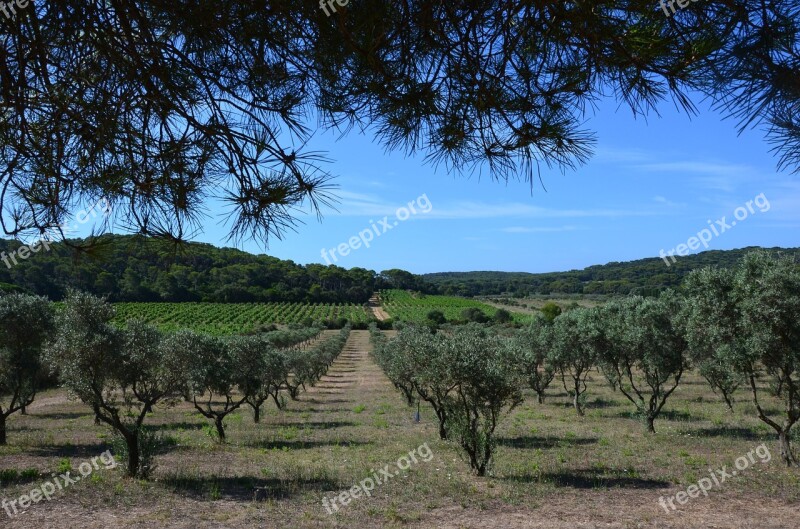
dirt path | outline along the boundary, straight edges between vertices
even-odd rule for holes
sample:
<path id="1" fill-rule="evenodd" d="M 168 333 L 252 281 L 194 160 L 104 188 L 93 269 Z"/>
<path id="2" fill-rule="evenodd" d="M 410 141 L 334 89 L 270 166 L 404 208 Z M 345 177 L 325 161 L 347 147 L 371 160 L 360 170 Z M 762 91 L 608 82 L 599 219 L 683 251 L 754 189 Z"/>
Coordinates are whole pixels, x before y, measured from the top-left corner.
<path id="1" fill-rule="evenodd" d="M 363 397 L 365 389 L 389 384 L 382 371 L 375 363 L 370 356 L 371 347 L 369 331 L 359 330 L 352 330 L 342 352 L 332 365 L 329 371 L 314 387 L 310 387 L 303 398 L 314 402 L 323 413 L 326 407 L 340 407 L 343 402 L 356 403 Z"/>
<path id="2" fill-rule="evenodd" d="M 380 321 L 386 321 L 392 317 L 382 308 L 377 294 L 374 294 L 370 299 L 368 303 L 371 310 L 376 319 Z"/>

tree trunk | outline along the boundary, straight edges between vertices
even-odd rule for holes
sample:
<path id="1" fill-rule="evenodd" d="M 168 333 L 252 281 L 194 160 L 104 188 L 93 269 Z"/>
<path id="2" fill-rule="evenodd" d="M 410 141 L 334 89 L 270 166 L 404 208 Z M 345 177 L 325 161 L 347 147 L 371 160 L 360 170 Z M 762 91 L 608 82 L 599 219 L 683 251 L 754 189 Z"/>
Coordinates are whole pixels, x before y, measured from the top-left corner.
<path id="1" fill-rule="evenodd" d="M 3 446 L 7 444 L 6 427 L 6 415 L 0 413 L 0 446 Z"/>
<path id="2" fill-rule="evenodd" d="M 439 434 L 441 440 L 446 440 L 448 439 L 446 427 L 446 412 L 439 407 L 434 407 L 434 410 L 437 416 L 439 424 Z"/>
<path id="3" fill-rule="evenodd" d="M 253 422 L 255 423 L 259 423 L 260 421 L 260 405 L 251 405 L 253 409 Z"/>
<path id="4" fill-rule="evenodd" d="M 727 392 L 722 392 L 723 398 L 726 404 L 729 411 L 729 412 L 733 413 L 734 411 L 733 404 L 731 399 Z"/>
<path id="5" fill-rule="evenodd" d="M 798 463 L 793 454 L 791 449 L 790 430 L 788 429 L 784 429 L 779 432 L 780 451 L 782 460 L 788 467 L 797 466 Z"/>
<path id="6" fill-rule="evenodd" d="M 651 416 L 647 416 L 647 431 L 650 433 L 656 433 L 654 426 L 655 417 Z"/>
<path id="7" fill-rule="evenodd" d="M 23 404 L 20 409 L 21 416 L 22 415 L 27 415 L 27 409 L 26 405 Z"/>
<path id="8" fill-rule="evenodd" d="M 574 401 L 574 407 L 576 411 L 579 416 L 584 416 L 584 412 L 580 404 L 579 398 L 580 396 L 580 385 L 578 380 L 576 378 L 575 382 Z"/>
<path id="9" fill-rule="evenodd" d="M 544 392 L 537 392 L 537 399 L 539 404 L 543 404 L 544 402 Z"/>
<path id="10" fill-rule="evenodd" d="M 225 432 L 223 424 L 223 416 L 219 416 L 215 418 L 215 424 L 219 438 L 220 443 L 225 443 Z"/>
<path id="11" fill-rule="evenodd" d="M 136 431 L 124 432 L 123 435 L 126 441 L 128 452 L 128 465 L 127 472 L 130 477 L 134 477 L 139 473 L 140 459 L 139 437 Z"/>

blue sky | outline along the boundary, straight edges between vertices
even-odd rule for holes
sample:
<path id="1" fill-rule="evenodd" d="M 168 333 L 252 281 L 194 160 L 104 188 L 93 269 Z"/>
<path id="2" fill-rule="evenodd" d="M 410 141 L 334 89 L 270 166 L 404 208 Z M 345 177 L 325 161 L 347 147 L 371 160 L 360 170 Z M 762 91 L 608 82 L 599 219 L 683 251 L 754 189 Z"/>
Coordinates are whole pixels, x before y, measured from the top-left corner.
<path id="1" fill-rule="evenodd" d="M 244 241 L 239 248 L 255 253 L 265 253 L 304 264 L 324 261 L 320 250 L 335 248 L 388 215 L 392 229 L 373 239 L 370 248 L 360 247 L 334 261 L 345 268 L 362 267 L 378 271 L 398 267 L 415 273 L 482 270 L 542 272 L 576 269 L 596 264 L 658 256 L 660 250 L 670 251 L 725 215 L 730 225 L 736 209 L 763 193 L 770 209 L 754 207 L 747 217 L 709 241 L 709 249 L 731 249 L 754 245 L 800 247 L 800 175 L 777 172 L 776 161 L 760 129 L 750 130 L 738 136 L 736 124 L 697 99 L 700 115 L 689 117 L 667 102 L 658 109 L 660 114 L 634 119 L 631 111 L 610 99 L 602 102 L 585 126 L 597 133 L 596 153 L 589 163 L 574 171 L 542 168 L 542 179 L 547 190 L 521 182 L 497 183 L 484 174 L 482 178 L 455 175 L 424 163 L 424 152 L 409 158 L 401 152 L 388 153 L 369 136 L 352 133 L 343 139 L 333 133 L 317 133 L 308 148 L 325 151 L 334 161 L 329 167 L 340 187 L 338 211 L 327 210 L 321 224 L 311 215 L 300 216 L 306 223 L 280 241 Z M 205 230 L 195 240 L 227 246 L 223 212 L 212 208 Z M 393 226 L 396 209 L 424 195 L 430 200 L 430 212 L 415 214 Z"/>

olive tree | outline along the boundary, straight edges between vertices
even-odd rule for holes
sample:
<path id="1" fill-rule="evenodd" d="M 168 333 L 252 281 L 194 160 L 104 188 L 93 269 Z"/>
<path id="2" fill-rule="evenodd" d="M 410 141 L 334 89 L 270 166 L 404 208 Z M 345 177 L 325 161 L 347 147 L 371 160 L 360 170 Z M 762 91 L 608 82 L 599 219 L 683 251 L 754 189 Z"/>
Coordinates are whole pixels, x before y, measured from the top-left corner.
<path id="1" fill-rule="evenodd" d="M 284 404 L 279 394 L 288 371 L 286 365 L 284 356 L 268 345 L 265 340 L 254 336 L 243 336 L 232 339 L 228 345 L 234 349 L 234 354 L 243 365 L 247 365 L 249 369 L 244 373 L 239 385 L 241 391 L 245 396 L 245 402 L 253 409 L 253 421 L 259 424 L 261 407 L 268 398 L 272 397 L 278 409 L 282 409 Z"/>
<path id="2" fill-rule="evenodd" d="M 457 330 L 445 342 L 450 351 L 447 357 L 451 360 L 448 369 L 457 385 L 448 397 L 448 416 L 446 425 L 449 438 L 457 441 L 468 457 L 470 466 L 481 477 L 490 469 L 496 443 L 494 433 L 499 421 L 523 401 L 521 388 L 525 381 L 514 367 L 515 356 L 512 348 L 507 347 L 508 340 L 491 334 L 476 326 L 469 326 Z"/>
<path id="3" fill-rule="evenodd" d="M 691 272 L 684 281 L 683 288 L 687 295 L 684 309 L 687 325 L 687 337 L 693 361 L 714 392 L 720 394 L 729 410 L 733 412 L 733 394 L 745 380 L 742 372 L 736 369 L 732 360 L 742 354 L 733 350 L 744 346 L 741 307 L 734 294 L 734 271 L 727 269 L 705 268 Z"/>
<path id="4" fill-rule="evenodd" d="M 448 397 L 456 386 L 449 369 L 452 360 L 448 357 L 449 350 L 446 346 L 446 338 L 440 333 L 432 333 L 430 327 L 410 325 L 403 328 L 393 340 L 388 341 L 381 337 L 375 336 L 376 349 L 375 354 L 379 364 L 395 386 L 403 392 L 409 406 L 421 399 L 431 405 L 439 423 L 439 435 L 441 439 L 447 439 Z"/>
<path id="5" fill-rule="evenodd" d="M 85 293 L 69 292 L 62 311 L 58 314 L 56 339 L 47 350 L 48 359 L 59 371 L 63 384 L 81 401 L 91 406 L 100 421 L 111 426 L 125 441 L 128 457 L 127 472 L 129 476 L 141 476 L 148 470 L 143 467 L 141 447 L 142 427 L 146 417 L 157 403 L 172 405 L 182 392 L 184 373 L 179 360 L 161 345 L 162 336 L 154 327 L 135 321 L 128 322 L 126 330 L 118 330 L 109 323 L 114 315 L 114 308 L 104 300 Z"/>
<path id="6" fill-rule="evenodd" d="M 183 330 L 175 333 L 169 337 L 169 345 L 176 357 L 181 358 L 186 367 L 188 389 L 195 409 L 205 417 L 213 421 L 220 442 L 224 443 L 226 438 L 224 421 L 227 416 L 239 408 L 245 401 L 249 395 L 238 391 L 238 386 L 241 382 L 247 390 L 249 380 L 259 369 L 260 365 L 242 365 L 238 356 L 241 350 L 213 336 L 188 330 Z"/>
<path id="7" fill-rule="evenodd" d="M 682 376 L 688 367 L 688 348 L 680 311 L 681 301 L 673 292 L 666 292 L 656 299 L 652 298 L 632 297 L 611 305 L 601 311 L 605 325 L 605 346 L 601 353 L 603 368 L 612 370 L 611 378 L 617 381 L 619 390 L 636 408 L 639 415 L 645 420 L 648 432 L 655 433 L 654 423 L 668 399 L 678 387 Z"/>
<path id="8" fill-rule="evenodd" d="M 378 364 L 395 387 L 402 392 L 406 400 L 407 405 L 411 406 L 418 400 L 413 380 L 416 370 L 406 354 L 399 338 L 407 333 L 409 328 L 404 328 L 395 339 L 389 340 L 375 327 L 371 332 L 373 344 L 373 354 Z"/>
<path id="9" fill-rule="evenodd" d="M 54 327 L 54 312 L 51 303 L 42 297 L 19 294 L 10 294 L 0 298 L 0 445 L 5 445 L 7 441 L 6 424 L 9 416 L 18 411 L 22 411 L 33 402 L 37 391 L 37 381 L 42 365 L 41 359 L 43 344 L 49 339 Z"/>
<path id="10" fill-rule="evenodd" d="M 554 320 L 553 327 L 553 340 L 548 359 L 560 374 L 563 386 L 573 400 L 573 406 L 580 417 L 584 415 L 583 409 L 587 387 L 586 381 L 591 371 L 597 363 L 602 344 L 602 324 L 597 309 L 580 308 L 563 313 Z"/>
<path id="11" fill-rule="evenodd" d="M 771 256 L 765 252 L 754 252 L 745 256 L 739 266 L 734 281 L 734 297 L 741 307 L 740 314 L 744 330 L 742 347 L 733 349 L 733 363 L 747 378 L 759 418 L 778 433 L 781 457 L 787 466 L 800 465 L 791 448 L 792 429 L 800 418 L 800 270 L 795 262 L 789 258 Z M 783 417 L 770 416 L 770 412 L 763 406 L 757 381 L 763 374 L 776 386 L 782 388 L 780 397 L 783 401 Z"/>
<path id="12" fill-rule="evenodd" d="M 397 339 L 397 344 L 403 356 L 405 370 L 410 374 L 411 383 L 419 398 L 431 405 L 437 418 L 440 439 L 448 439 L 450 432 L 448 425 L 451 413 L 450 404 L 452 394 L 458 383 L 451 368 L 454 361 L 451 339 L 442 333 L 433 334 L 423 328 L 408 327 L 401 332 Z"/>
<path id="13" fill-rule="evenodd" d="M 528 384 L 536 393 L 539 404 L 544 403 L 545 392 L 555 377 L 556 370 L 549 358 L 549 352 L 552 348 L 553 334 L 553 328 L 542 318 L 535 318 L 530 327 L 519 333 L 510 344 L 519 348 L 518 357 L 519 366 L 526 379 Z"/>

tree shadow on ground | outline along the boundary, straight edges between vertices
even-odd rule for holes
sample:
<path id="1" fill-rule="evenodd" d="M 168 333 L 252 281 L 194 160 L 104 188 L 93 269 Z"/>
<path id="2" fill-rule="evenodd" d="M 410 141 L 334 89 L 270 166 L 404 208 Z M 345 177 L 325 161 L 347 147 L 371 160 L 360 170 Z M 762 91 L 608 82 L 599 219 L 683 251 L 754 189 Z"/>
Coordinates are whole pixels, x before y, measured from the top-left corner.
<path id="1" fill-rule="evenodd" d="M 617 407 L 621 405 L 619 402 L 605 399 L 601 398 L 597 398 L 591 402 L 587 403 L 586 408 L 591 409 L 599 409 Z"/>
<path id="2" fill-rule="evenodd" d="M 310 398 L 304 402 L 315 404 L 343 404 L 347 403 L 348 404 L 354 402 L 350 400 L 334 399 L 323 399 L 321 400 L 313 398 Z"/>
<path id="3" fill-rule="evenodd" d="M 101 454 L 110 448 L 107 444 L 99 443 L 97 444 L 78 444 L 56 445 L 43 445 L 31 447 L 26 450 L 31 455 L 42 457 L 49 457 L 72 458 L 90 459 Z"/>
<path id="4" fill-rule="evenodd" d="M 279 450 L 296 450 L 317 448 L 326 447 L 341 447 L 364 446 L 372 443 L 369 442 L 346 440 L 310 441 L 291 441 L 269 440 L 258 440 L 245 443 L 242 445 L 252 448 L 260 448 L 268 450 L 274 449 Z"/>
<path id="5" fill-rule="evenodd" d="M 19 470 L 11 468 L 7 468 L 5 469 L 0 469 L 0 488 L 18 484 L 26 484 L 41 481 L 46 475 L 35 469 L 23 469 Z"/>
<path id="6" fill-rule="evenodd" d="M 711 427 L 685 432 L 700 437 L 725 437 L 735 439 L 741 439 L 755 441 L 762 440 L 767 436 L 755 432 L 747 428 L 739 427 Z"/>
<path id="7" fill-rule="evenodd" d="M 669 487 L 670 483 L 666 481 L 649 479 L 632 476 L 626 476 L 623 472 L 611 473 L 607 470 L 593 469 L 575 469 L 577 470 L 554 473 L 544 473 L 536 475 L 510 476 L 504 478 L 511 481 L 526 482 L 551 483 L 560 487 L 569 487 L 579 489 L 614 488 L 649 489 L 657 489 Z"/>
<path id="8" fill-rule="evenodd" d="M 320 408 L 309 408 L 301 409 L 303 408 L 291 409 L 288 408 L 284 410 L 283 409 L 283 413 L 299 413 L 297 414 L 305 413 L 330 413 L 351 412 L 352 410 L 345 408 L 330 408 L 326 409 Z"/>
<path id="9" fill-rule="evenodd" d="M 584 446 L 598 443 L 598 438 L 574 438 L 570 439 L 551 437 L 523 436 L 509 438 L 497 438 L 496 443 L 501 446 L 524 449 L 539 449 L 564 448 L 572 446 Z"/>
<path id="10" fill-rule="evenodd" d="M 328 479 L 266 479 L 247 476 L 237 477 L 195 477 L 165 476 L 159 480 L 163 486 L 196 499 L 208 501 L 214 501 L 222 499 L 242 502 L 257 501 L 263 501 L 271 499 L 286 499 L 301 493 L 309 491 L 316 491 L 337 490 L 341 488 L 339 484 Z"/>
<path id="11" fill-rule="evenodd" d="M 304 428 L 325 430 L 343 427 L 353 426 L 357 426 L 357 424 L 353 422 L 349 421 L 324 421 L 320 422 L 305 422 L 297 424 Z"/>
<path id="12" fill-rule="evenodd" d="M 163 431 L 164 430 L 199 430 L 204 429 L 205 423 L 199 423 L 187 422 L 183 421 L 181 422 L 176 422 L 156 424 L 148 425 L 147 428 L 151 430 Z"/>
<path id="13" fill-rule="evenodd" d="M 704 417 L 695 416 L 685 411 L 669 410 L 662 410 L 656 419 L 656 425 L 660 420 L 664 420 L 680 422 L 698 422 L 704 420 Z M 612 416 L 634 420 L 640 420 L 640 417 L 631 404 L 627 410 L 618 412 Z"/>
<path id="14" fill-rule="evenodd" d="M 30 411 L 29 416 L 42 419 L 59 420 L 70 420 L 88 417 L 93 417 L 92 412 L 58 412 L 38 413 L 35 411 Z"/>

